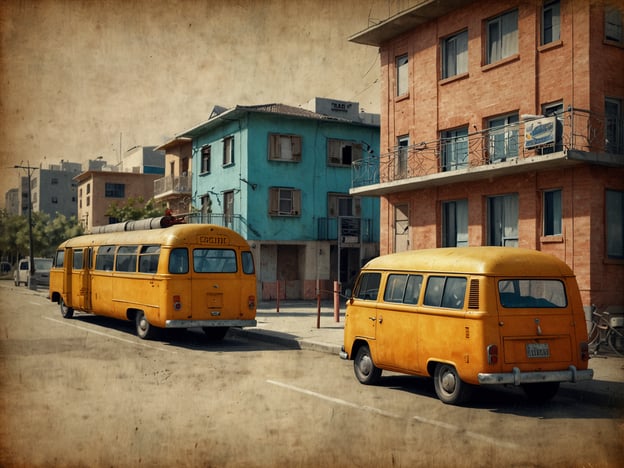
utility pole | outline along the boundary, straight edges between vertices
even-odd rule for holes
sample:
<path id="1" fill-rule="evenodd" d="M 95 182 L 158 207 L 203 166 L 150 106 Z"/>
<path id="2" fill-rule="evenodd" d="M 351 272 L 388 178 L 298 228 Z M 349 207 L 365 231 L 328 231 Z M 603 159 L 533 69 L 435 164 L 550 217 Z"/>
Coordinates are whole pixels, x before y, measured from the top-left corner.
<path id="1" fill-rule="evenodd" d="M 32 233 L 32 197 L 31 182 L 32 174 L 39 168 L 30 166 L 28 162 L 26 166 L 20 165 L 15 165 L 14 168 L 19 169 L 24 169 L 27 171 L 28 179 L 28 216 L 29 238 L 29 266 L 28 289 L 36 289 L 36 282 L 33 280 L 35 271 L 34 262 L 33 231 Z"/>

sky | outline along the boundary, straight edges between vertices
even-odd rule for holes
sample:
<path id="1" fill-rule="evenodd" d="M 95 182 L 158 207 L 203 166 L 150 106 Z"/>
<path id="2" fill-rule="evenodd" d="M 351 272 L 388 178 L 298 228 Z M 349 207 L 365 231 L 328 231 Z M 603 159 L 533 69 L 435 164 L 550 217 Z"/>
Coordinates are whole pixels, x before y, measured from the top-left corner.
<path id="1" fill-rule="evenodd" d="M 349 37 L 413 4 L 413 0 L 5 0 L 0 2 L 0 206 L 4 206 L 4 194 L 26 173 L 14 165 L 46 166 L 64 161 L 83 162 L 100 157 L 114 164 L 126 150 L 135 146 L 155 146 L 209 118 L 212 107 L 277 103 L 301 106 L 317 96 L 359 102 L 361 111 L 380 112 L 379 56 L 377 48 L 348 42 Z"/>

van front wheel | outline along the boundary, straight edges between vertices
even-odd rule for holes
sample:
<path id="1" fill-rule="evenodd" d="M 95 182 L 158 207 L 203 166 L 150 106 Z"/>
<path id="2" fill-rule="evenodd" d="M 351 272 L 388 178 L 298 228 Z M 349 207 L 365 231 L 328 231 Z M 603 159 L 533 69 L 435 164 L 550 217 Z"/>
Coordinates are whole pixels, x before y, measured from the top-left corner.
<path id="1" fill-rule="evenodd" d="M 74 312 L 73 308 L 69 307 L 65 304 L 63 299 L 61 298 L 59 301 L 59 305 L 61 313 L 63 318 L 69 319 L 73 317 Z"/>
<path id="2" fill-rule="evenodd" d="M 359 347 L 354 360 L 354 370 L 356 377 L 360 383 L 368 385 L 374 385 L 380 378 L 382 371 L 380 368 L 376 367 L 372 359 L 368 345 L 363 345 Z"/>
<path id="3" fill-rule="evenodd" d="M 443 403 L 456 405 L 460 404 L 468 399 L 470 391 L 470 386 L 461 380 L 455 368 L 451 365 L 443 363 L 436 364 L 434 375 L 434 383 L 435 391 L 438 397 Z"/>

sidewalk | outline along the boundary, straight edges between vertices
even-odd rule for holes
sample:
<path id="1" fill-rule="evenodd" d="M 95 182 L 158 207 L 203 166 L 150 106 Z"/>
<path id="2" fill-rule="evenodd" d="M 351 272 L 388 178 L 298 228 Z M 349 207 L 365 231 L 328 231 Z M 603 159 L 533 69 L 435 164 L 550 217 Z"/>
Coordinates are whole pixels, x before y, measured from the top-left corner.
<path id="1" fill-rule="evenodd" d="M 317 351 L 333 354 L 337 357 L 343 343 L 345 300 L 340 303 L 339 321 L 335 322 L 334 315 L 333 302 L 323 301 L 321 304 L 319 325 L 317 329 L 318 309 L 315 301 L 281 301 L 278 313 L 276 302 L 263 302 L 258 305 L 256 318 L 257 328 L 231 329 L 230 333 L 256 340 L 275 343 L 291 348 Z M 575 383 L 561 383 L 560 394 L 576 394 L 575 398 L 585 401 L 591 401 L 605 405 L 624 408 L 624 358 L 606 354 L 592 357 L 589 367 L 594 370 L 594 380 Z"/>

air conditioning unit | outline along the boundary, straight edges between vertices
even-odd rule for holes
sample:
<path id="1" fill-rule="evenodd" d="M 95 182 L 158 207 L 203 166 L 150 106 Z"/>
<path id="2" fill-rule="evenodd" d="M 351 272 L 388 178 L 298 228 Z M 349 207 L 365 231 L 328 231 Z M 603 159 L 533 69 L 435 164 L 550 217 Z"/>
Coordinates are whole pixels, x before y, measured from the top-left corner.
<path id="1" fill-rule="evenodd" d="M 556 135 L 556 117 L 546 117 L 532 120 L 525 122 L 524 149 L 532 149 L 538 147 L 555 143 Z"/>

